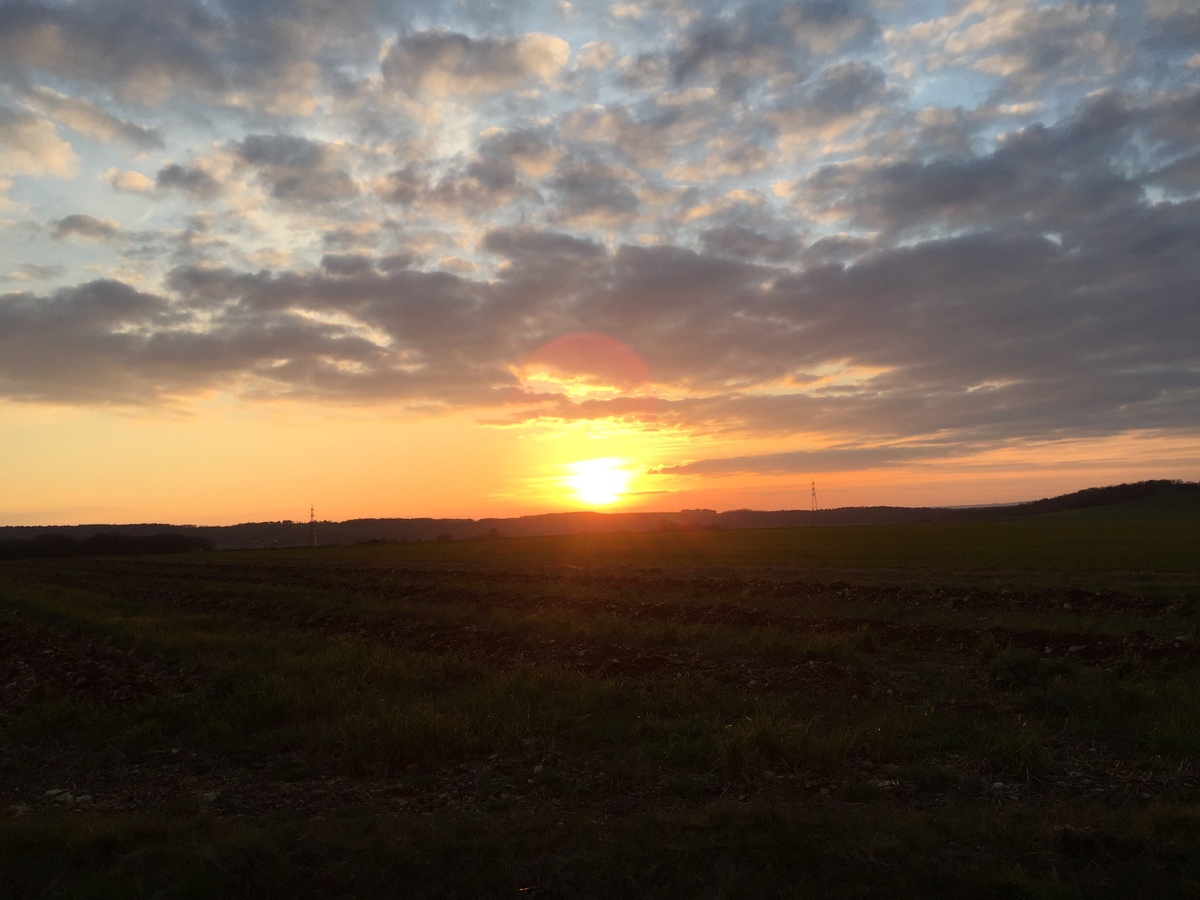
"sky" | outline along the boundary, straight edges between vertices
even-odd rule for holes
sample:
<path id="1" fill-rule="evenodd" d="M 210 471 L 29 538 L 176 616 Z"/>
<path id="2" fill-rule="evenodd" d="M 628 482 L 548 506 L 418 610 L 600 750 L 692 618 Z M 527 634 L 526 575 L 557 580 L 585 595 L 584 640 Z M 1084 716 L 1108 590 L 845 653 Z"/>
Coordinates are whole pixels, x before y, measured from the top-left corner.
<path id="1" fill-rule="evenodd" d="M 1141 478 L 1200 479 L 1200 5 L 1191 0 L 1105 2 L 839 0 L 621 3 L 393 0 L 0 0 L 0 524 L 247 521 L 388 516 L 503 516 L 574 509 L 809 508 L 860 505 L 959 505 L 1018 501 Z"/>

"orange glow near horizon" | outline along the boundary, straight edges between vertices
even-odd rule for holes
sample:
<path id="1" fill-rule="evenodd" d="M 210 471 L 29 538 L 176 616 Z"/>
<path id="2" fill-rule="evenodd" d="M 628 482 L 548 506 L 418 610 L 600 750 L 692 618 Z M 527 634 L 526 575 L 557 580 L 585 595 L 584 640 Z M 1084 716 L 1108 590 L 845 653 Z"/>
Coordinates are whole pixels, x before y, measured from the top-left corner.
<path id="1" fill-rule="evenodd" d="M 221 525 L 239 522 L 307 518 L 310 503 L 322 519 L 433 517 L 477 518 L 528 515 L 575 509 L 651 511 L 808 508 L 810 479 L 815 478 L 820 508 L 877 505 L 934 506 L 1025 501 L 1087 488 L 1154 478 L 1200 478 L 1200 453 L 1194 438 L 1150 432 L 1091 439 L 1015 442 L 973 453 L 861 470 L 817 468 L 812 472 L 729 470 L 711 473 L 658 474 L 656 470 L 692 459 L 747 458 L 820 445 L 820 433 L 759 439 L 696 433 L 631 417 L 489 425 L 473 413 L 419 418 L 398 408 L 385 417 L 376 408 L 325 408 L 287 403 L 240 405 L 217 398 L 186 411 L 143 413 L 0 403 L 8 427 L 0 448 L 0 467 L 21 477 L 0 480 L 0 525 L 165 523 Z"/>

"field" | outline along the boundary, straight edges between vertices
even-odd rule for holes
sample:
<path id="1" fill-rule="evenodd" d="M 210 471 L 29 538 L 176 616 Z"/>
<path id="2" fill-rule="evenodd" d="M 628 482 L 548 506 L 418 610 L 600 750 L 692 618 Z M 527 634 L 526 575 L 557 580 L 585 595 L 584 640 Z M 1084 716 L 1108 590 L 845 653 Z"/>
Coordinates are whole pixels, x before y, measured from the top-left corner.
<path id="1" fill-rule="evenodd" d="M 0 563 L 0 882 L 7 896 L 257 897 L 538 896 L 1200 897 L 1200 521 L 1096 516 L 967 524 L 529 538 Z"/>

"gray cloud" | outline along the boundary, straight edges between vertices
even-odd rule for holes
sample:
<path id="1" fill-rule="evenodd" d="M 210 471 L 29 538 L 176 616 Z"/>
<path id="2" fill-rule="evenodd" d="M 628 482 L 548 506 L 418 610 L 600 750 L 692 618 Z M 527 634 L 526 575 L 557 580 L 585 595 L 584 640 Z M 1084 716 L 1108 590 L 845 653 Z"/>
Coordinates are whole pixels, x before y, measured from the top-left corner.
<path id="1" fill-rule="evenodd" d="M 38 111 L 79 132 L 102 141 L 122 140 L 142 149 L 157 149 L 165 146 L 159 130 L 140 126 L 130 121 L 119 118 L 85 99 L 65 95 L 46 87 L 40 86 L 32 89 L 23 95 L 25 102 Z"/>
<path id="2" fill-rule="evenodd" d="M 526 227 L 490 231 L 485 235 L 484 246 L 490 251 L 501 254 L 513 260 L 535 263 L 540 260 L 551 259 L 560 262 L 567 259 L 581 261 L 597 259 L 605 255 L 604 247 L 594 242 L 559 232 L 548 232 Z"/>
<path id="3" fill-rule="evenodd" d="M 363 37 L 375 16 L 385 17 L 393 28 L 407 11 L 397 5 L 365 2 L 276 4 L 194 0 L 114 0 L 105 3 L 53 4 L 22 0 L 10 0 L 0 10 L 0 79 L 22 84 L 31 75 L 71 83 L 85 92 L 106 87 L 125 102 L 158 108 L 180 94 L 220 105 L 286 115 L 305 114 L 310 110 L 313 90 L 345 57 L 370 47 Z M 152 131 L 142 136 L 153 141 Z"/>
<path id="4" fill-rule="evenodd" d="M 322 204 L 351 198 L 358 193 L 357 183 L 336 163 L 335 155 L 328 144 L 297 136 L 254 134 L 234 145 L 233 149 L 244 162 L 254 168 L 275 199 L 304 204 Z"/>
<path id="5" fill-rule="evenodd" d="M 163 301 L 116 282 L 101 281 L 61 291 L 47 297 L 25 294 L 0 295 L 0 385 L 6 396 L 23 400 L 52 399 L 69 402 L 105 402 L 114 398 L 128 402 L 146 397 L 145 374 L 129 363 L 142 339 L 124 331 L 124 326 L 160 321 L 168 306 Z"/>
<path id="6" fill-rule="evenodd" d="M 69 237 L 76 237 L 91 241 L 109 241 L 121 238 L 124 234 L 118 224 L 110 220 L 104 220 L 85 214 L 72 214 L 54 223 L 53 236 L 55 240 L 62 240 Z"/>
<path id="7" fill-rule="evenodd" d="M 820 74 L 809 98 L 812 107 L 826 116 L 842 115 L 856 112 L 871 103 L 880 101 L 884 94 L 885 77 L 883 71 L 874 66 L 854 59 L 831 66 Z"/>
<path id="8" fill-rule="evenodd" d="M 692 23 L 671 56 L 671 73 L 678 83 L 702 77 L 714 81 L 725 94 L 739 97 L 768 76 L 776 85 L 794 83 L 802 79 L 810 60 L 865 45 L 878 33 L 877 25 L 865 5 L 851 0 L 811 0 L 799 3 L 781 3 L 769 1 L 740 4 L 731 12 L 701 17 Z"/>
<path id="9" fill-rule="evenodd" d="M 774 262 L 782 262 L 795 257 L 799 249 L 799 242 L 793 235 L 775 238 L 746 227 L 738 225 L 727 225 L 721 227 L 709 229 L 701 233 L 700 238 L 705 249 L 710 253 L 748 259 L 762 259 Z"/>
<path id="10" fill-rule="evenodd" d="M 631 159 L 644 158 L 648 161 L 662 162 L 670 152 L 663 139 L 665 135 L 655 125 L 665 124 L 666 119 L 660 115 L 645 122 L 638 121 L 624 105 L 610 104 L 605 106 L 591 105 L 570 112 L 560 124 L 560 135 L 564 142 L 578 147 L 582 153 L 594 156 L 599 148 L 610 149 Z"/>
<path id="11" fill-rule="evenodd" d="M 563 214 L 568 218 L 581 217 L 597 214 L 607 217 L 626 217 L 636 213 L 639 203 L 637 197 L 628 185 L 628 180 L 614 167 L 604 163 L 589 161 L 569 161 L 558 167 L 549 184 L 560 193 Z"/>
<path id="12" fill-rule="evenodd" d="M 522 83 L 547 81 L 555 77 L 565 63 L 569 49 L 561 39 L 539 33 L 513 37 L 493 37 L 477 38 L 447 30 L 410 32 L 397 37 L 382 62 L 382 75 L 390 86 L 410 94 L 420 93 L 477 95 L 492 94 Z"/>
<path id="13" fill-rule="evenodd" d="M 375 185 L 378 196 L 386 202 L 406 207 L 431 206 L 457 213 L 477 214 L 484 211 L 497 209 L 521 199 L 537 199 L 539 195 L 532 179 L 545 173 L 553 164 L 556 154 L 543 135 L 525 128 L 488 134 L 479 144 L 474 155 L 466 159 L 458 159 L 436 178 L 423 163 L 411 161 L 378 180 Z"/>
<path id="14" fill-rule="evenodd" d="M 409 205 L 413 203 L 427 190 L 428 182 L 424 174 L 416 164 L 410 163 L 404 167 L 393 171 L 383 178 L 380 183 L 379 190 L 381 198 L 387 202 L 402 205 Z"/>
<path id="15" fill-rule="evenodd" d="M 1039 96 L 1080 98 L 1092 87 L 1100 86 L 1139 68 L 1136 49 L 1140 38 L 1142 11 L 1119 4 L 1090 3 L 1085 0 L 1068 0 L 1055 4 L 1015 4 L 1004 9 L 984 10 L 963 5 L 948 7 L 942 17 L 909 29 L 898 29 L 888 38 L 891 47 L 907 52 L 920 47 L 914 66 L 932 73 L 957 70 L 974 74 L 983 73 L 993 80 L 992 96 L 998 103 Z"/>
<path id="16" fill-rule="evenodd" d="M 663 55 L 658 53 L 639 53 L 625 65 L 618 78 L 618 83 L 623 87 L 639 92 L 651 94 L 661 91 L 667 86 L 670 67 Z"/>
<path id="17" fill-rule="evenodd" d="M 0 56 L 11 63 L 84 82 L 110 84 L 132 97 L 150 99 L 183 83 L 214 90 L 221 88 L 222 74 L 204 45 L 221 34 L 220 22 L 205 13 L 199 4 L 120 3 L 58 7 L 17 0 L 0 9 Z"/>
<path id="18" fill-rule="evenodd" d="M 519 168 L 534 177 L 549 170 L 556 158 L 556 152 L 551 143 L 551 137 L 542 129 L 521 127 L 512 129 L 490 133 L 480 142 L 479 153 L 482 158 L 504 161 Z"/>
<path id="19" fill-rule="evenodd" d="M 1070 234 L 1136 208 L 1143 200 L 1143 189 L 1138 179 L 1149 174 L 1131 171 L 1134 141 L 1148 134 L 1173 104 L 1158 110 L 1136 110 L 1125 96 L 1106 93 L 1084 103 L 1072 118 L 1054 127 L 1035 125 L 1013 134 L 988 155 L 922 160 L 909 159 L 879 164 L 855 162 L 824 167 L 809 177 L 805 187 L 807 201 L 837 211 L 870 228 L 920 228 L 977 223 L 989 228 L 1005 226 L 1024 229 L 1034 223 L 1040 230 Z"/>
<path id="20" fill-rule="evenodd" d="M 327 249 L 342 251 L 361 249 L 370 249 L 378 246 L 379 236 L 372 231 L 364 231 L 358 228 L 346 227 L 339 227 L 326 232 L 322 237 L 322 246 Z"/>
<path id="21" fill-rule="evenodd" d="M 810 139 L 826 139 L 850 128 L 868 123 L 867 114 L 880 107 L 887 98 L 886 79 L 881 69 L 858 60 L 846 60 L 835 64 L 820 72 L 817 77 L 783 96 L 770 114 L 771 121 L 783 132 L 802 135 Z"/>
<path id="22" fill-rule="evenodd" d="M 1166 2 L 1153 2 L 1145 4 L 1146 8 L 1143 13 L 1147 17 L 1145 41 L 1147 45 L 1157 50 L 1175 51 L 1186 57 L 1196 52 L 1196 48 L 1200 45 L 1200 10 L 1185 2 L 1173 2 L 1166 0 Z"/>
<path id="23" fill-rule="evenodd" d="M 59 265 L 47 265 L 27 263 L 20 266 L 9 276 L 9 280 L 29 281 L 46 280 L 58 277 L 65 273 L 65 268 Z"/>
<path id="24" fill-rule="evenodd" d="M 711 431 L 786 434 L 790 429 L 829 430 L 877 444 L 941 433 L 947 442 L 1163 428 L 1200 413 L 1200 362 L 1192 335 L 1200 332 L 1200 312 L 1185 288 L 1199 268 L 1193 250 L 1200 203 L 1147 206 L 1102 245 L 1070 250 L 1046 238 L 982 233 L 863 253 L 857 263 L 814 265 L 800 272 L 671 247 L 621 247 L 613 254 L 577 236 L 518 227 L 489 232 L 483 245 L 511 263 L 492 283 L 394 265 L 381 272 L 369 255 L 327 256 L 319 272 L 273 276 L 194 266 L 175 270 L 170 281 L 175 301 L 107 283 L 105 296 L 122 317 L 93 316 L 67 349 L 53 329 L 30 330 L 41 308 L 82 307 L 88 293 L 5 297 L 8 328 L 24 328 L 22 360 L 34 354 L 47 365 L 6 373 L 26 396 L 54 397 L 66 387 L 49 362 L 66 352 L 97 360 L 91 389 L 126 390 L 153 371 L 157 383 L 197 388 L 230 379 L 249 379 L 282 393 L 464 405 L 551 404 L 557 416 L 612 415 L 620 406 L 496 393 L 514 386 L 506 369 L 547 339 L 572 330 L 597 331 L 628 343 L 645 361 L 654 380 L 691 394 L 691 399 L 660 403 L 646 413 L 660 422 Z M 383 344 L 352 326 L 329 321 L 356 322 L 388 340 Z M 204 329 L 191 325 L 193 311 L 207 310 Z"/>
<path id="25" fill-rule="evenodd" d="M 337 277 L 369 277 L 374 274 L 374 265 L 371 257 L 364 254 L 326 254 L 321 261 L 321 268 L 329 275 Z"/>
<path id="26" fill-rule="evenodd" d="M 425 199 L 436 205 L 472 212 L 504 205 L 523 195 L 531 195 L 531 191 L 523 182 L 512 163 L 504 159 L 484 157 L 471 162 L 465 167 L 446 174 L 426 192 Z"/>
<path id="27" fill-rule="evenodd" d="M 210 174 L 201 169 L 174 164 L 170 164 L 160 169 L 155 178 L 156 187 L 167 189 L 178 189 L 198 199 L 211 199 L 219 193 L 220 185 Z"/>
<path id="28" fill-rule="evenodd" d="M 661 475 L 797 474 L 817 474 L 870 468 L 893 467 L 907 465 L 917 461 L 943 457 L 952 452 L 961 452 L 968 447 L 947 442 L 918 445 L 892 445 L 876 447 L 850 446 L 762 455 L 707 459 L 660 467 L 650 473 Z"/>

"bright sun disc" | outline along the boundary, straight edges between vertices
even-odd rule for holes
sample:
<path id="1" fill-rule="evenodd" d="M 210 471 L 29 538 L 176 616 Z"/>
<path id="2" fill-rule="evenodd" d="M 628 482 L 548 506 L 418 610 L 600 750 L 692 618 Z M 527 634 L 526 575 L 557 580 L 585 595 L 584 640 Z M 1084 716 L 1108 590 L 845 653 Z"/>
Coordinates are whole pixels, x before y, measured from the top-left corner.
<path id="1" fill-rule="evenodd" d="M 630 473 L 621 467 L 622 460 L 614 458 L 602 458 L 573 463 L 569 467 L 573 473 L 566 478 L 566 483 L 575 493 L 579 499 L 588 505 L 595 506 L 609 505 L 615 502 L 627 491 Z"/>

